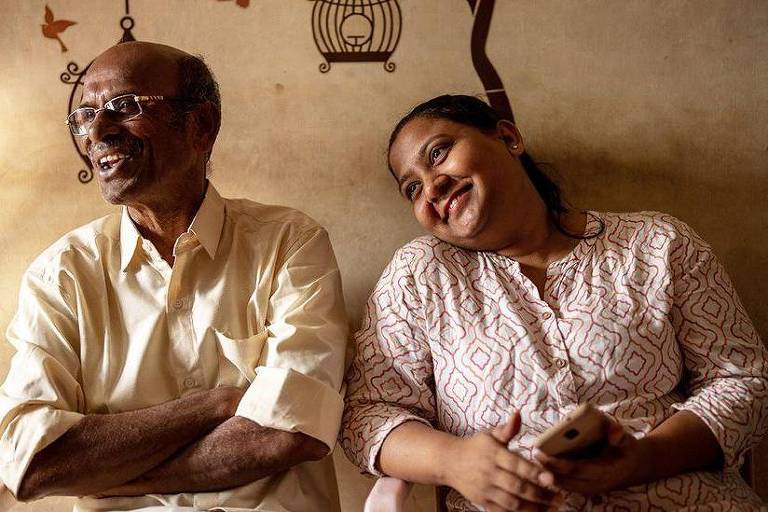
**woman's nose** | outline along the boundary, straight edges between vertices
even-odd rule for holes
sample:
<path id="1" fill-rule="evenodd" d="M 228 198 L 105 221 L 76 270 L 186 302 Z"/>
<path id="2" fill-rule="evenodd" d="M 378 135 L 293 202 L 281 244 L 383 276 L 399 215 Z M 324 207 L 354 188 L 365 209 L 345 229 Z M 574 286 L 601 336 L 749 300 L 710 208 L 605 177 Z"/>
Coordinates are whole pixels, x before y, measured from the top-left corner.
<path id="1" fill-rule="evenodd" d="M 439 174 L 428 180 L 425 180 L 424 187 L 425 196 L 428 201 L 434 204 L 438 203 L 448 191 L 451 181 L 449 177 L 443 174 Z"/>

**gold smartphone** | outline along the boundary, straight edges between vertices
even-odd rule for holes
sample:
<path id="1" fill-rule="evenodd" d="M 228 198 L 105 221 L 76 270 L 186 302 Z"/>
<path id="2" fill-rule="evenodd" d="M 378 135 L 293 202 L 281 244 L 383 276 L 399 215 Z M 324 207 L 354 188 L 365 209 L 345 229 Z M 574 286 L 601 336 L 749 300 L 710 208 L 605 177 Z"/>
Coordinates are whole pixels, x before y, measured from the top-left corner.
<path id="1" fill-rule="evenodd" d="M 606 439 L 607 431 L 607 419 L 604 414 L 589 403 L 584 403 L 578 407 L 540 435 L 535 442 L 535 447 L 550 456 L 569 455 L 590 455 L 594 449 L 602 445 Z"/>

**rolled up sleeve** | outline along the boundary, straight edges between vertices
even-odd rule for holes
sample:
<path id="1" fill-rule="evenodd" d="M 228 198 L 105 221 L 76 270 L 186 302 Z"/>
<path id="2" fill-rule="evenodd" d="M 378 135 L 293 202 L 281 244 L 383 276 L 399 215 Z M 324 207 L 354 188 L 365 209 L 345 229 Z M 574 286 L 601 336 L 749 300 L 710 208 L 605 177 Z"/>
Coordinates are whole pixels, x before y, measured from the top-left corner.
<path id="1" fill-rule="evenodd" d="M 685 402 L 673 406 L 678 410 L 687 410 L 697 415 L 711 430 L 721 446 L 726 468 L 737 468 L 743 461 L 744 453 L 758 443 L 768 428 L 768 354 L 745 311 L 725 270 L 707 245 L 684 224 L 680 227 L 681 243 L 673 255 L 674 301 L 672 318 L 678 341 L 683 351 L 687 375 L 686 381 L 689 397 Z"/>
<path id="2" fill-rule="evenodd" d="M 348 386 L 342 429 L 341 444 L 350 460 L 364 471 L 377 476 L 383 476 L 378 466 L 379 453 L 387 436 L 401 424 L 412 420 L 431 426 L 435 422 L 436 412 L 432 358 L 425 332 L 425 323 L 412 272 L 408 266 L 404 253 L 400 249 L 384 272 L 368 301 L 362 327 L 355 335 L 356 355 L 346 377 Z"/>
<path id="3" fill-rule="evenodd" d="M 0 391 L 0 478 L 10 491 L 15 495 L 30 463 L 35 455 L 62 435 L 82 418 L 84 401 L 79 376 L 79 359 L 71 341 L 78 339 L 75 316 L 65 293 L 55 284 L 32 272 L 27 272 L 23 279 L 19 299 L 19 308 L 7 331 L 7 338 L 16 350 L 11 362 L 10 370 Z"/>
<path id="4" fill-rule="evenodd" d="M 338 434 L 343 406 L 343 399 L 340 392 L 347 346 L 348 330 L 339 271 L 327 233 L 318 227 L 304 233 L 287 249 L 280 265 L 276 269 L 267 318 L 268 336 L 252 381 L 240 403 L 236 414 L 252 420 L 265 427 L 294 432 L 301 432 L 319 440 L 332 449 Z"/>

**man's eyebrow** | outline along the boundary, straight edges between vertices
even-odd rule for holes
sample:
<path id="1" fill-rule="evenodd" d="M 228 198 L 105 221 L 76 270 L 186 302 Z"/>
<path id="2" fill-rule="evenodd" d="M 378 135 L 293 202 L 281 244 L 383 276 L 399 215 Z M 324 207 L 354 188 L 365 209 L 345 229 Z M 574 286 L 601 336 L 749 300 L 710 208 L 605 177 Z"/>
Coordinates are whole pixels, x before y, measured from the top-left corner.
<path id="1" fill-rule="evenodd" d="M 110 97 L 106 100 L 108 101 L 121 96 L 135 94 L 132 90 L 124 89 L 126 90 L 120 90 L 110 95 Z M 87 107 L 91 107 L 95 108 L 92 103 L 88 102 L 83 102 L 81 98 L 81 104 L 76 108 Z"/>

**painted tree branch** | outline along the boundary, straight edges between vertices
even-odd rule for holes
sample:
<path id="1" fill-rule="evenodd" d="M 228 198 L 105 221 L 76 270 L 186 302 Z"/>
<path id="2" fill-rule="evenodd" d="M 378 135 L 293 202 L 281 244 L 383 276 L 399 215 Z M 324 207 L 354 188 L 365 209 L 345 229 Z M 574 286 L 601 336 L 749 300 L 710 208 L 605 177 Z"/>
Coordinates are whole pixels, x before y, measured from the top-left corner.
<path id="1" fill-rule="evenodd" d="M 514 115 L 502 81 L 486 53 L 486 45 L 495 3 L 495 0 L 467 0 L 474 17 L 471 39 L 471 54 L 474 67 L 484 86 L 490 105 L 505 117 L 514 121 Z"/>

